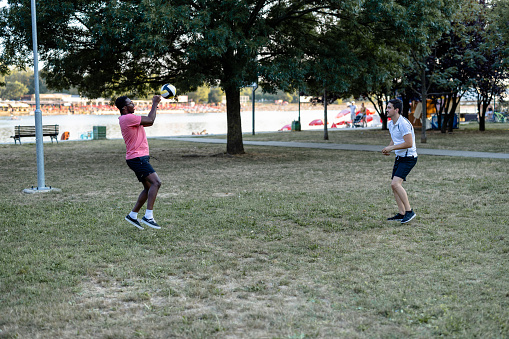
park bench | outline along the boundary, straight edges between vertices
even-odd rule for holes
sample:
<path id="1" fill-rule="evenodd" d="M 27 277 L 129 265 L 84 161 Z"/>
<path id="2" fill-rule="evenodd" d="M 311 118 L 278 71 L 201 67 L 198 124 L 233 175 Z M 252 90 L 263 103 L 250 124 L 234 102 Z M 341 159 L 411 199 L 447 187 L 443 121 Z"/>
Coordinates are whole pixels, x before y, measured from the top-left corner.
<path id="1" fill-rule="evenodd" d="M 19 125 L 14 127 L 14 135 L 10 137 L 13 138 L 16 145 L 17 140 L 21 145 L 21 137 L 36 137 L 36 126 L 23 126 Z M 59 125 L 42 125 L 42 132 L 43 136 L 51 136 L 51 142 L 53 143 L 54 138 L 58 144 Z"/>

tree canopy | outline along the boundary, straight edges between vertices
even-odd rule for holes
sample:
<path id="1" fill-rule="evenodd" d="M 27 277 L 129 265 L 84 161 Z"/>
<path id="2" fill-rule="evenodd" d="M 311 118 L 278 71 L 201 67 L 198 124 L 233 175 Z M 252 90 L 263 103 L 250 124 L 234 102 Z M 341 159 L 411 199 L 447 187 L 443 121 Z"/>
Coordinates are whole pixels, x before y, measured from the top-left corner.
<path id="1" fill-rule="evenodd" d="M 440 52 L 434 62 L 440 65 L 441 82 L 435 80 L 437 91 L 450 91 L 451 104 L 447 115 L 449 122 L 449 131 L 452 131 L 452 118 L 461 97 L 467 90 L 474 89 L 478 94 L 479 128 L 482 132 L 485 128 L 485 114 L 487 108 L 495 97 L 499 96 L 505 91 L 506 82 L 509 78 L 508 42 L 503 35 L 507 25 L 507 17 L 503 20 L 503 12 L 508 3 L 506 0 L 489 2 L 482 0 L 463 0 L 461 8 L 452 22 L 454 28 L 443 36 L 438 46 Z M 444 133 L 446 126 L 442 126 L 442 130 Z"/>
<path id="2" fill-rule="evenodd" d="M 243 153 L 240 113 L 240 95 L 242 87 L 257 81 L 265 91 L 273 92 L 277 90 L 294 91 L 304 88 L 313 93 L 321 93 L 325 87 L 332 97 L 350 96 L 365 87 L 365 92 L 374 93 L 393 81 L 409 63 L 409 51 L 422 56 L 429 50 L 430 42 L 436 40 L 445 29 L 454 0 L 285 0 L 175 0 L 170 2 L 158 0 L 46 0 L 37 4 L 38 37 L 40 58 L 44 63 L 43 74 L 49 87 L 56 89 L 75 87 L 84 95 L 91 97 L 113 97 L 124 94 L 143 97 L 157 90 L 162 83 L 173 83 L 181 92 L 194 91 L 201 85 L 219 86 L 227 97 L 227 153 Z M 23 66 L 31 63 L 31 47 L 30 0 L 9 0 L 9 6 L 2 9 L 0 17 L 2 49 L 0 56 L 0 64 Z"/>

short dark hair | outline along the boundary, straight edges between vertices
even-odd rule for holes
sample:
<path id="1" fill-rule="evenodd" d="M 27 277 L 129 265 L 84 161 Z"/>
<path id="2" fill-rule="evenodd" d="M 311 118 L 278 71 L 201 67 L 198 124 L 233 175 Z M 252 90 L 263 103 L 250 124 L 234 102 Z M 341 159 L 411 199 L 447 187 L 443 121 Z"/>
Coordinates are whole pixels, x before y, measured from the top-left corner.
<path id="1" fill-rule="evenodd" d="M 122 112 L 122 110 L 126 105 L 126 101 L 128 97 L 126 96 L 121 96 L 117 98 L 115 102 L 115 106 L 119 109 L 120 112 Z"/>
<path id="2" fill-rule="evenodd" d="M 394 109 L 399 109 L 399 114 L 402 114 L 403 108 L 403 103 L 400 99 L 394 98 L 396 99 L 392 99 L 388 102 L 392 104 Z"/>

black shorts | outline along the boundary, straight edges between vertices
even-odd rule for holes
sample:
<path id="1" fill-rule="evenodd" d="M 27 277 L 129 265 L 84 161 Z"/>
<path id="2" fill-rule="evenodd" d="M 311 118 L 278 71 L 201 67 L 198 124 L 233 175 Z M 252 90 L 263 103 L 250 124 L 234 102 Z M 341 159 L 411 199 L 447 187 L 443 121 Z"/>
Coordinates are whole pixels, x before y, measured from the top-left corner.
<path id="1" fill-rule="evenodd" d="M 402 178 L 405 182 L 407 176 L 416 164 L 417 162 L 417 157 L 409 156 L 411 157 L 403 157 L 397 156 L 395 160 L 391 179 L 392 178 L 397 177 Z"/>
<path id="2" fill-rule="evenodd" d="M 155 173 L 155 171 L 149 162 L 150 156 L 142 156 L 144 157 L 139 157 L 131 159 L 126 160 L 127 165 L 134 171 L 139 181 L 142 182 L 152 173 Z"/>

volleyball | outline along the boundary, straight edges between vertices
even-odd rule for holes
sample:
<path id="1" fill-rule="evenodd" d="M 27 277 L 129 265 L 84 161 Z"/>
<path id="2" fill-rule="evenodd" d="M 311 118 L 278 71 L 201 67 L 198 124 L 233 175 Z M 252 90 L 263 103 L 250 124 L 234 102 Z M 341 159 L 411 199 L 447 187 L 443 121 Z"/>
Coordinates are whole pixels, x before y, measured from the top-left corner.
<path id="1" fill-rule="evenodd" d="M 166 99 L 170 99 L 174 97 L 176 94 L 176 87 L 170 84 L 165 84 L 161 87 L 160 92 L 161 96 Z"/>

